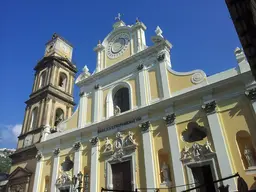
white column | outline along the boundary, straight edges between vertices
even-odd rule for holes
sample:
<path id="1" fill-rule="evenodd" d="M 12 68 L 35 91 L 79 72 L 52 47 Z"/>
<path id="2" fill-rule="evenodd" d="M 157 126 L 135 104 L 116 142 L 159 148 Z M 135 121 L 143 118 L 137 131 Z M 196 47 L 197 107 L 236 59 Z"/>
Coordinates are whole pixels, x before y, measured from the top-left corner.
<path id="1" fill-rule="evenodd" d="M 90 141 L 92 145 L 91 152 L 91 167 L 90 184 L 90 192 L 98 192 L 98 183 L 99 179 L 98 172 L 99 166 L 98 168 L 99 162 L 98 163 L 99 153 L 99 147 L 98 136 L 97 138 L 96 133 L 94 133 L 95 137 L 93 137 Z"/>
<path id="2" fill-rule="evenodd" d="M 216 102 L 215 101 L 211 101 L 204 104 L 202 107 L 206 112 L 207 113 L 207 117 L 213 140 L 214 145 L 216 152 L 218 163 L 220 168 L 221 178 L 222 178 L 233 175 L 235 173 L 233 173 L 229 155 L 228 152 L 227 145 L 225 141 L 224 134 L 222 130 L 221 123 L 219 118 L 218 115 L 215 110 L 216 106 Z M 235 179 L 229 179 L 228 180 L 224 180 L 223 183 L 225 185 L 229 185 L 229 190 L 231 191 L 235 191 L 236 189 Z"/>
<path id="3" fill-rule="evenodd" d="M 142 132 L 143 145 L 144 155 L 144 161 L 146 176 L 146 187 L 149 188 L 156 188 L 155 169 L 154 165 L 154 161 L 152 145 L 152 138 L 150 128 L 150 122 L 148 121 L 141 124 L 140 125 Z"/>
<path id="4" fill-rule="evenodd" d="M 145 71 L 143 70 L 142 69 L 139 73 L 139 79 L 138 77 L 139 82 L 139 86 L 140 100 L 140 106 L 144 106 L 147 105 L 147 98 L 146 91 L 145 76 Z"/>
<path id="5" fill-rule="evenodd" d="M 162 97 L 165 98 L 169 98 L 170 96 L 170 92 L 168 82 L 167 69 L 166 65 L 168 64 L 168 60 L 164 59 L 167 57 L 167 53 L 166 52 L 162 52 L 160 55 L 162 56 L 164 53 L 165 57 L 162 61 L 158 60 L 158 68 L 160 75 L 160 84 L 159 84 L 161 89 Z"/>
<path id="6" fill-rule="evenodd" d="M 180 152 L 178 139 L 179 137 L 177 130 L 177 128 L 175 122 L 175 114 L 173 113 L 166 116 L 164 119 L 166 122 L 168 134 L 170 151 L 172 160 L 171 158 L 170 164 L 172 164 L 174 176 L 175 186 L 185 185 L 186 184 L 185 182 L 183 166 L 181 161 L 180 160 Z M 183 187 L 177 187 L 175 191 L 180 192 L 186 189 L 185 186 Z"/>
<path id="7" fill-rule="evenodd" d="M 74 156 L 74 175 L 77 175 L 81 170 L 81 142 L 79 141 L 77 141 L 74 145 L 73 147 L 75 151 Z"/>
<path id="8" fill-rule="evenodd" d="M 97 122 L 99 121 L 101 117 L 100 108 L 101 107 L 100 104 L 100 97 L 102 92 L 103 91 L 98 89 L 100 88 L 95 88 L 94 96 L 93 101 L 94 106 L 93 107 L 93 122 Z M 99 86 L 98 83 L 97 86 Z"/>
<path id="9" fill-rule="evenodd" d="M 53 165 L 51 177 L 51 190 L 49 191 L 54 192 L 58 191 L 56 189 L 56 182 L 58 175 L 59 158 L 59 154 L 60 150 L 61 149 L 57 148 L 53 151 L 54 158 L 53 156 Z"/>
<path id="10" fill-rule="evenodd" d="M 87 98 L 85 93 L 83 92 L 81 92 L 80 95 L 79 110 L 78 126 L 80 128 L 84 126 L 85 126 L 86 122 L 86 118 L 87 102 Z"/>
<path id="11" fill-rule="evenodd" d="M 34 178 L 33 191 L 40 191 L 40 187 L 41 181 L 43 181 L 44 178 L 41 178 L 42 168 L 42 163 L 43 165 L 42 159 L 42 155 L 39 151 L 38 154 L 36 156 L 37 161 L 36 166 L 35 174 Z"/>

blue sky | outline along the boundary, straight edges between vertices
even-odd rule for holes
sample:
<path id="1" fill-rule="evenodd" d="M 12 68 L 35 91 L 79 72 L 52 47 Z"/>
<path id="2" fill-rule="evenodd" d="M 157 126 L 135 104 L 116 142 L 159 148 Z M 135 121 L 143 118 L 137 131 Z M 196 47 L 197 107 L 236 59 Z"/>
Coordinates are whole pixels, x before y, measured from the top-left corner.
<path id="1" fill-rule="evenodd" d="M 33 68 L 36 64 L 43 56 L 46 43 L 55 31 L 74 45 L 73 60 L 75 62 L 80 73 L 84 65 L 87 64 L 91 72 L 95 69 L 96 55 L 93 50 L 99 40 L 103 40 L 106 35 L 111 31 L 115 16 L 120 12 L 124 14 L 122 18 L 126 24 L 134 24 L 137 16 L 147 27 L 146 36 L 148 45 L 151 45 L 150 37 L 154 35 L 155 28 L 159 25 L 163 31 L 163 35 L 174 45 L 171 51 L 172 63 L 173 69 L 177 71 L 187 71 L 195 69 L 202 69 L 209 75 L 234 67 L 237 65 L 234 55 L 234 49 L 241 44 L 239 41 L 225 4 L 224 0 L 213 1 L 199 0 L 194 1 L 174 0 L 132 0 L 128 1 L 112 0 L 85 1 L 83 0 L 51 0 L 37 1 L 33 0 L 1 1 L 0 10 L 0 52 L 1 62 L 0 77 L 1 97 L 0 104 L 1 108 L 0 113 L 0 147 L 16 148 L 16 138 L 19 133 L 23 119 L 25 106 L 24 101 L 27 100 L 32 88 L 34 73 Z M 78 91 L 76 87 L 75 92 L 75 99 L 77 103 Z"/>

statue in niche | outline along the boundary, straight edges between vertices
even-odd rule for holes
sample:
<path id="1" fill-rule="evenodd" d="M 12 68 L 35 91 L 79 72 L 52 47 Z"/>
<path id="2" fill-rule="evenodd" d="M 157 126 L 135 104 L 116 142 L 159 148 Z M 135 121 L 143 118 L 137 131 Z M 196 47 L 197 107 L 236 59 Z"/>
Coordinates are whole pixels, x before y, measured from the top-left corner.
<path id="1" fill-rule="evenodd" d="M 169 183 L 170 182 L 169 171 L 168 165 L 164 162 L 163 163 L 163 164 L 161 168 L 162 177 L 163 179 L 163 183 Z"/>
<path id="2" fill-rule="evenodd" d="M 194 122 L 190 122 L 187 124 L 187 128 L 186 130 L 182 132 L 182 137 L 185 142 L 189 142 L 189 143 L 202 140 L 207 136 L 207 131 L 205 127 L 199 125 L 198 123 Z"/>
<path id="3" fill-rule="evenodd" d="M 119 106 L 117 105 L 115 105 L 114 110 L 114 115 L 117 115 L 121 113 L 121 110 Z"/>
<path id="4" fill-rule="evenodd" d="M 246 159 L 248 163 L 248 167 L 251 167 L 256 165 L 255 162 L 254 154 L 253 153 L 251 149 L 249 148 L 247 147 L 249 146 L 245 146 L 244 153 Z"/>
<path id="5" fill-rule="evenodd" d="M 136 145 L 137 145 L 133 137 L 134 135 L 134 133 L 130 131 L 129 130 L 128 135 L 125 140 L 125 146 Z"/>

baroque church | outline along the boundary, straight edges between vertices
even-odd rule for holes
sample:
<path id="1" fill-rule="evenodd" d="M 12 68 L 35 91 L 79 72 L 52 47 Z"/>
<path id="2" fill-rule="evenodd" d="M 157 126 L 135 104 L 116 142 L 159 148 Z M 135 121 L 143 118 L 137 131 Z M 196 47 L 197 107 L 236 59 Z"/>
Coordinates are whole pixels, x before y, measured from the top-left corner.
<path id="1" fill-rule="evenodd" d="M 75 80 L 77 69 L 72 60 L 73 45 L 55 33 L 52 38 L 46 45 L 44 56 L 37 64 L 35 68 L 35 77 L 32 92 L 26 102 L 25 116 L 16 151 L 11 157 L 13 161 L 7 186 L 9 192 L 68 192 L 74 191 L 95 192 L 113 190 L 138 191 L 182 191 L 194 188 L 201 185 L 200 191 L 217 192 L 220 186 L 229 186 L 229 191 L 237 191 L 238 182 L 236 177 L 221 180 L 237 173 L 244 179 L 250 189 L 255 188 L 256 164 L 255 148 L 256 144 L 256 86 L 243 50 L 236 48 L 235 55 L 237 62 L 237 67 L 209 76 L 201 70 L 195 70 L 187 72 L 178 72 L 173 69 L 175 65 L 171 61 L 171 54 L 172 44 L 165 38 L 160 27 L 156 27 L 155 36 L 151 37 L 152 46 L 147 46 L 145 34 L 146 28 L 145 24 L 137 19 L 132 25 L 126 25 L 118 15 L 111 31 L 103 40 L 98 42 L 94 49 L 97 55 L 95 72 L 91 73 L 86 66 Z M 73 111 L 75 105 L 73 95 L 74 84 L 80 88 L 80 98 L 76 110 Z"/>

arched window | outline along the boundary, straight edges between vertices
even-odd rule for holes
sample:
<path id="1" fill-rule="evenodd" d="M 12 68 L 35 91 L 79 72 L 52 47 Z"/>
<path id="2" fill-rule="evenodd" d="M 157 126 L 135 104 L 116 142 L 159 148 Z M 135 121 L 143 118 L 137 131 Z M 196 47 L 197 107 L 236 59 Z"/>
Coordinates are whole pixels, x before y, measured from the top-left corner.
<path id="1" fill-rule="evenodd" d="M 60 73 L 59 78 L 58 86 L 63 90 L 65 91 L 66 89 L 67 81 L 67 77 L 65 73 Z"/>
<path id="2" fill-rule="evenodd" d="M 30 130 L 31 130 L 35 129 L 37 125 L 38 111 L 38 107 L 35 107 L 32 111 L 31 119 L 30 126 Z"/>
<path id="3" fill-rule="evenodd" d="M 240 154 L 243 164 L 246 169 L 249 167 L 255 166 L 256 164 L 256 157 L 255 150 L 252 143 L 251 136 L 247 131 L 238 131 L 236 135 L 236 139 Z"/>
<path id="4" fill-rule="evenodd" d="M 120 113 L 130 110 L 130 103 L 129 99 L 130 101 L 129 94 L 129 89 L 125 87 L 118 89 L 114 95 L 113 100 L 114 107 L 114 111 L 116 111 L 117 107 L 119 108 L 118 111 L 120 108 Z"/>
<path id="5" fill-rule="evenodd" d="M 40 76 L 40 81 L 39 88 L 44 87 L 46 83 L 46 71 L 43 71 Z"/>
<path id="6" fill-rule="evenodd" d="M 55 116 L 54 126 L 56 127 L 60 122 L 64 120 L 64 111 L 62 109 L 58 108 L 56 111 Z"/>

